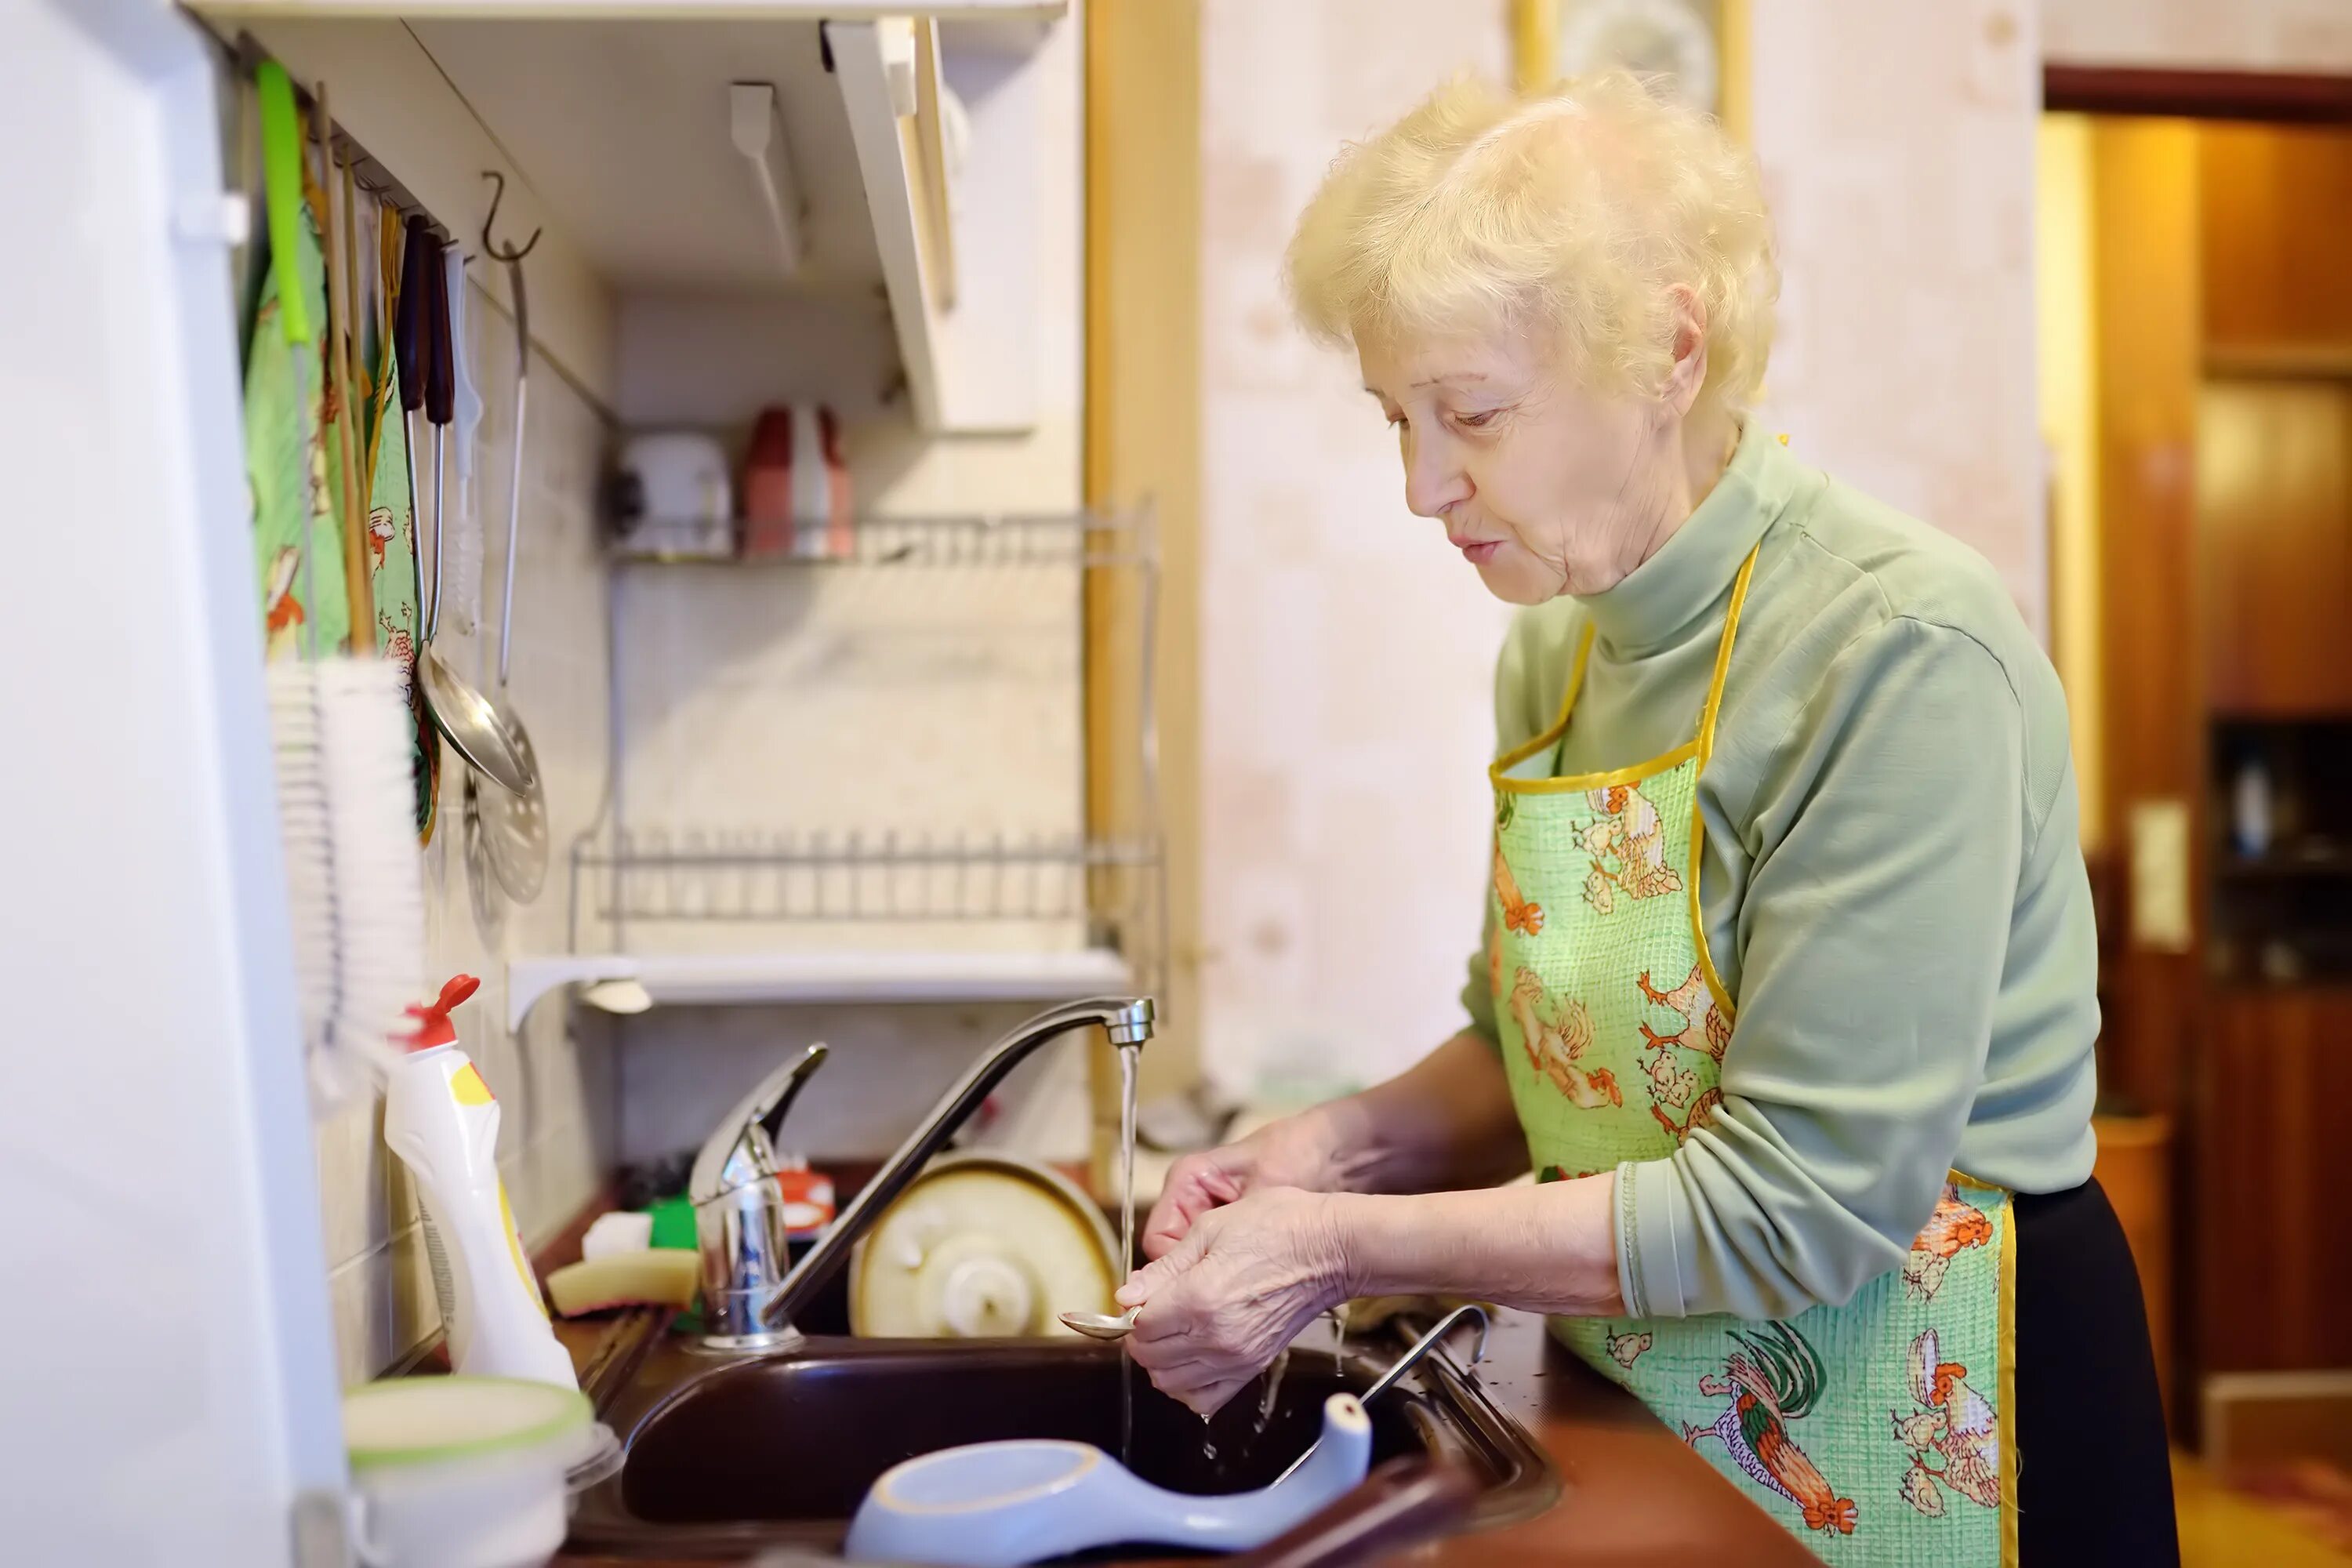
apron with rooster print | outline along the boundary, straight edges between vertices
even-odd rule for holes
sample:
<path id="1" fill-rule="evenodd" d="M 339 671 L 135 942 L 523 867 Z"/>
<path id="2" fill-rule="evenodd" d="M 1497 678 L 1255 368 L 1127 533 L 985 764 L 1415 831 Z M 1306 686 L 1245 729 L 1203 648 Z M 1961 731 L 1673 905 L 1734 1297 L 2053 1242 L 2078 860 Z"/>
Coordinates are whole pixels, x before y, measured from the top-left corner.
<path id="1" fill-rule="evenodd" d="M 2015 1564 L 2015 1477 L 2011 1427 L 2013 1236 L 2008 1194 L 1954 1174 L 1903 1268 L 1870 1282 L 1846 1305 L 1816 1307 L 1786 1322 L 1752 1322 L 1720 1315 L 1650 1321 L 1556 1319 L 1554 1331 L 1584 1361 L 1638 1396 L 1749 1497 L 1830 1563 L 1891 1567 Z M 1596 775 L 1556 776 L 1553 771 L 1591 649 L 1588 626 L 1555 726 L 1493 764 L 1496 816 L 1488 965 L 1506 1070 L 1539 1181 L 1579 1177 L 1669 1156 L 1713 1119 L 1726 1052 L 1738 1050 L 1733 1007 L 1707 952 L 1696 888 L 1703 824 L 1696 802 L 1755 558 L 1737 577 L 1706 700 L 1691 742 L 1649 762 Z"/>

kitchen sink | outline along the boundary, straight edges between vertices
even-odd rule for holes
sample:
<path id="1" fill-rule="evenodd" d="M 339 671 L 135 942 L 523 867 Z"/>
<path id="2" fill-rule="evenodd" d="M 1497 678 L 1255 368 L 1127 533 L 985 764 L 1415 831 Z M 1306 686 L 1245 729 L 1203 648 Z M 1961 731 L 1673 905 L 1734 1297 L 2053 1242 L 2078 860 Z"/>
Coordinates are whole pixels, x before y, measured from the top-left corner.
<path id="1" fill-rule="evenodd" d="M 1403 1338 L 1380 1334 L 1335 1353 L 1315 1331 L 1293 1351 L 1270 1400 L 1263 1378 L 1207 1423 L 1154 1390 L 1114 1346 L 1063 1339 L 992 1342 L 867 1341 L 818 1334 L 790 1352 L 724 1361 L 702 1353 L 648 1317 L 610 1342 L 585 1384 L 627 1456 L 619 1473 L 583 1496 L 572 1530 L 575 1552 L 674 1558 L 741 1557 L 778 1545 L 835 1552 L 867 1487 L 895 1463 L 947 1446 L 1005 1438 L 1066 1437 L 1121 1452 L 1120 1380 L 1132 1388 L 1131 1468 L 1151 1482 L 1199 1495 L 1267 1486 L 1315 1437 L 1329 1394 L 1365 1388 L 1402 1348 Z M 1559 1485 L 1540 1450 L 1466 1378 L 1432 1356 L 1373 1405 L 1374 1462 L 1408 1455 L 1441 1456 L 1468 1469 L 1481 1487 L 1468 1529 L 1525 1519 L 1552 1502 Z"/>

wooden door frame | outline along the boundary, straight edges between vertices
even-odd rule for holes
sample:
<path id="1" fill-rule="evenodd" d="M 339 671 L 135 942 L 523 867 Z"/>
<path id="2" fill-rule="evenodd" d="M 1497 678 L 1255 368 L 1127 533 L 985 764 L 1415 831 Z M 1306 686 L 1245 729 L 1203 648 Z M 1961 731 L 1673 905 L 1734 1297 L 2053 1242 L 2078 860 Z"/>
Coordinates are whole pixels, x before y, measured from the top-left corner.
<path id="1" fill-rule="evenodd" d="M 2102 114 L 2232 120 L 2305 124 L 2352 124 L 2352 77 L 2248 71 L 2150 68 L 2050 63 L 2043 69 L 2043 110 Z"/>
<path id="2" fill-rule="evenodd" d="M 1155 933 L 1160 959 L 1159 1033 L 1139 1061 L 1145 1097 L 1186 1089 L 1199 1077 L 1199 695 L 1198 665 L 1200 432 L 1200 0 L 1085 0 L 1085 383 L 1083 496 L 1101 514 L 1150 513 L 1160 555 L 1155 674 L 1160 786 L 1156 804 L 1142 776 L 1138 745 L 1138 584 L 1129 574 L 1097 574 L 1087 591 L 1086 650 L 1089 832 L 1108 837 L 1136 833 L 1157 805 L 1163 846 L 1166 929 Z M 1106 1045 L 1096 1049 L 1091 1082 L 1097 1177 L 1118 1129 L 1118 1074 Z"/>
<path id="3" fill-rule="evenodd" d="M 2128 859 L 2132 804 L 2170 796 L 2189 808 L 2193 937 L 2185 952 L 2148 951 L 2111 927 L 2101 931 L 2103 980 L 2116 985 L 2107 1063 L 2115 1081 L 2179 1130 L 2173 1149 L 2174 1250 L 2171 1413 L 2177 1433 L 2196 1438 L 2210 1337 L 2220 1331 L 2227 1293 L 2203 1276 L 2204 1238 L 2227 1217 L 2203 1211 L 2198 1173 L 2214 1158 L 2209 1108 L 2215 1095 L 2209 1054 L 2200 1047 L 2209 994 L 2204 956 L 2210 910 L 2208 724 L 2194 475 L 2198 394 L 2206 358 L 2194 169 L 2185 195 L 2158 170 L 2134 174 L 2104 162 L 2099 180 L 2140 184 L 2099 197 L 2142 228 L 2169 204 L 2169 256 L 2156 257 L 2143 239 L 2111 253 L 2094 237 L 2101 330 L 2099 433 L 2105 791 L 2111 858 Z M 2045 109 L 2149 121 L 2223 120 L 2306 126 L 2352 126 L 2352 77 L 2051 66 L 2044 69 Z M 2117 671 L 2128 668 L 2165 689 L 2133 705 L 2118 700 Z M 2127 894 L 2102 911 L 2127 916 Z M 2147 125 L 2150 136 L 2189 129 Z M 2166 733 L 2173 713 L 2189 731 Z"/>

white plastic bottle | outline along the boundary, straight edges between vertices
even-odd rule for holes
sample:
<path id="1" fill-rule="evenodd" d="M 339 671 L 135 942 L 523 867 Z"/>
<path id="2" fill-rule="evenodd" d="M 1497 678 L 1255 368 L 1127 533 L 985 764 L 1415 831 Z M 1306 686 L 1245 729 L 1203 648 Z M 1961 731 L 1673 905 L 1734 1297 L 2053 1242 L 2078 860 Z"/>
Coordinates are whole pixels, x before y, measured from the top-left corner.
<path id="1" fill-rule="evenodd" d="M 500 1110 L 478 1069 L 459 1047 L 449 1014 L 478 988 L 477 978 L 462 974 L 450 981 L 432 1006 L 409 1009 L 421 1026 L 390 1078 L 385 1111 L 385 1142 L 409 1165 L 425 1212 L 426 1238 L 452 1364 L 459 1373 L 520 1377 L 577 1388 L 570 1356 L 553 1335 L 543 1300 L 521 1244 L 495 1162 Z"/>

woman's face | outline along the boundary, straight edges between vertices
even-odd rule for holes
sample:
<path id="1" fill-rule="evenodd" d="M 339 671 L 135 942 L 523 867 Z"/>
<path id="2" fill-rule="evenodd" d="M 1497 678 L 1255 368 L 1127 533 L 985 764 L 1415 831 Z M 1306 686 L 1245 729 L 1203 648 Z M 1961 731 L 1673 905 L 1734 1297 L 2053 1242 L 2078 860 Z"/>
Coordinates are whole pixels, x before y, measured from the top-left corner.
<path id="1" fill-rule="evenodd" d="M 1448 543 L 1461 551 L 1490 592 L 1512 604 L 1535 605 L 1565 593 L 1591 595 L 1614 585 L 1651 553 L 1689 510 L 1682 472 L 1678 412 L 1671 401 L 1600 396 L 1578 388 L 1554 372 L 1548 355 L 1526 337 L 1505 333 L 1480 340 L 1395 342 L 1366 333 L 1357 342 L 1364 384 L 1398 431 L 1410 510 L 1444 523 Z"/>

